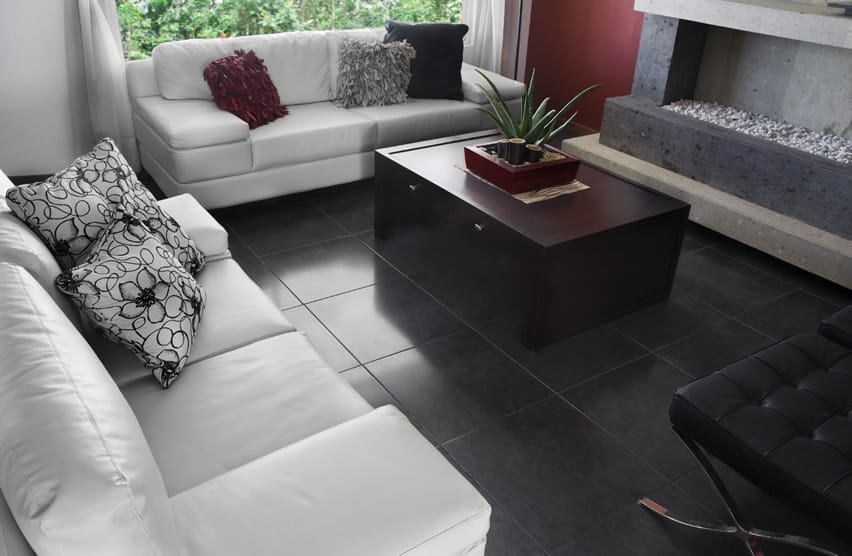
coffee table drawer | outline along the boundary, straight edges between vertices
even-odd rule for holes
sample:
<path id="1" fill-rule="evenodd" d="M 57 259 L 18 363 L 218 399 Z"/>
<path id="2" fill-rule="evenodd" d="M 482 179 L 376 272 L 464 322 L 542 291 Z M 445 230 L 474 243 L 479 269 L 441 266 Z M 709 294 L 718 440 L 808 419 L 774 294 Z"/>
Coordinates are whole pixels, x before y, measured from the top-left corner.
<path id="1" fill-rule="evenodd" d="M 436 212 L 436 197 L 439 192 L 436 186 L 414 173 L 404 169 L 393 163 L 378 157 L 376 163 L 377 167 L 375 182 L 375 221 L 376 237 L 385 238 L 392 228 L 399 227 L 421 226 L 426 225 L 435 220 Z"/>

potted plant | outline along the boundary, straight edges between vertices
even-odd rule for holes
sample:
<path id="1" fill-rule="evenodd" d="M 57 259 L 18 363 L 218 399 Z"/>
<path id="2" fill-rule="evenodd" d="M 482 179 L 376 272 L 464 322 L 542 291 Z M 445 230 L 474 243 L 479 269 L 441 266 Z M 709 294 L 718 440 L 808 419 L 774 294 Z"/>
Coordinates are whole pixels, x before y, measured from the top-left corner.
<path id="1" fill-rule="evenodd" d="M 477 108 L 491 119 L 510 143 L 517 153 L 520 148 L 513 145 L 533 145 L 537 147 L 520 151 L 524 154 L 522 162 L 528 160 L 526 152 L 540 153 L 542 147 L 552 138 L 563 131 L 577 115 L 576 111 L 563 121 L 561 121 L 565 115 L 579 100 L 603 84 L 594 84 L 581 91 L 559 110 L 548 109 L 549 98 L 545 98 L 534 110 L 535 69 L 533 69 L 529 84 L 522 95 L 520 119 L 516 120 L 495 84 L 482 71 L 476 70 L 489 86 L 478 85 L 489 102 L 490 108 Z M 509 159 L 509 152 L 497 152 L 500 158 Z M 517 164 L 517 154 L 515 154 L 513 163 Z"/>

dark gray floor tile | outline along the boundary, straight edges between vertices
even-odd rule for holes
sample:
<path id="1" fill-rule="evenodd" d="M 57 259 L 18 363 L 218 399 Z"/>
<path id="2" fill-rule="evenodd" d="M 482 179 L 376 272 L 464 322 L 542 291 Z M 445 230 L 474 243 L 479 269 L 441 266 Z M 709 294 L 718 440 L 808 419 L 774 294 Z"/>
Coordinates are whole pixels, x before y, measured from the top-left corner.
<path id="1" fill-rule="evenodd" d="M 425 294 L 402 277 L 382 281 L 375 285 L 308 304 L 311 310 L 354 355 L 360 362 L 365 363 L 458 331 L 463 327 L 462 323 Z"/>
<path id="2" fill-rule="evenodd" d="M 312 345 L 333 370 L 340 372 L 358 366 L 358 362 L 355 359 L 307 308 L 302 305 L 283 312 L 284 316 L 299 330 L 305 333 Z"/>
<path id="3" fill-rule="evenodd" d="M 792 504 L 777 498 L 757 487 L 729 467 L 714 458 L 713 463 L 724 483 L 750 526 L 771 531 L 807 536 L 829 544 L 842 554 L 852 554 L 852 543 L 841 539 L 836 532 L 815 521 L 806 512 L 800 511 Z M 712 484 L 701 469 L 696 469 L 674 483 L 703 506 L 709 509 L 717 519 L 726 523 L 732 522 L 723 504 L 713 488 Z M 761 545 L 769 556 L 791 556 L 808 555 L 813 553 L 775 543 L 765 543 Z"/>
<path id="4" fill-rule="evenodd" d="M 547 551 L 565 543 L 616 512 L 642 495 L 662 487 L 666 480 L 635 457 L 609 436 L 560 399 L 553 398 L 502 418 L 445 445 L 449 454 L 467 469 L 471 476 Z"/>
<path id="5" fill-rule="evenodd" d="M 805 287 L 807 291 L 840 307 L 852 304 L 852 290 L 843 287 L 837 284 L 821 278 L 816 278 Z"/>
<path id="6" fill-rule="evenodd" d="M 691 380 L 687 375 L 652 354 L 561 393 L 563 397 L 648 463 L 671 479 L 680 477 L 696 465 L 694 459 L 671 430 L 668 417 L 668 408 L 675 390 Z"/>
<path id="7" fill-rule="evenodd" d="M 710 328 L 702 330 L 657 352 L 658 355 L 693 377 L 701 377 L 755 352 L 773 343 L 772 339 L 732 319 Z"/>
<path id="8" fill-rule="evenodd" d="M 686 253 L 690 252 L 706 247 L 706 245 L 695 240 L 687 235 L 685 235 L 681 247 L 681 253 Z"/>
<path id="9" fill-rule="evenodd" d="M 498 506 L 492 505 L 491 525 L 487 537 L 485 556 L 543 556 L 547 553 L 541 548 Z"/>
<path id="10" fill-rule="evenodd" d="M 286 250 L 301 246 L 346 236 L 348 232 L 310 203 L 289 197 L 280 197 L 260 203 L 253 203 L 230 208 L 222 213 L 221 219 L 243 239 L 257 255 L 261 256 Z"/>
<path id="11" fill-rule="evenodd" d="M 374 229 L 374 190 L 372 180 L 365 180 L 342 191 L 320 197 L 311 201 L 314 205 L 345 229 L 352 234 Z"/>
<path id="12" fill-rule="evenodd" d="M 749 552 L 739 539 L 732 537 L 722 536 L 677 525 L 654 514 L 638 504 L 634 503 L 628 505 L 616 514 L 579 535 L 553 552 L 553 556 L 600 556 L 604 555 L 637 556 L 748 556 Z M 712 517 L 697 504 L 675 487 L 668 485 L 651 496 L 655 501 L 680 513 L 684 518 L 712 521 Z"/>
<path id="13" fill-rule="evenodd" d="M 731 241 L 727 237 L 701 225 L 691 221 L 688 221 L 685 233 L 685 239 L 689 239 L 690 241 L 705 247 L 717 244 L 723 242 Z"/>
<path id="14" fill-rule="evenodd" d="M 649 352 L 610 326 L 604 325 L 576 335 L 538 350 L 527 349 L 520 343 L 520 318 L 515 314 L 510 314 L 476 326 L 481 333 L 557 392 Z"/>
<path id="15" fill-rule="evenodd" d="M 831 315 L 836 309 L 835 305 L 817 297 L 803 290 L 798 290 L 788 295 L 745 312 L 736 318 L 741 321 L 775 339 L 780 340 L 802 332 L 815 332 L 821 320 Z"/>
<path id="16" fill-rule="evenodd" d="M 342 372 L 341 375 L 351 386 L 375 408 L 387 405 L 394 405 L 401 409 L 399 404 L 376 380 L 364 367 L 359 367 Z"/>
<path id="17" fill-rule="evenodd" d="M 813 275 L 801 269 L 772 256 L 735 241 L 729 241 L 714 245 L 713 249 L 738 260 L 743 263 L 779 280 L 801 287 L 814 279 Z"/>
<path id="18" fill-rule="evenodd" d="M 674 285 L 682 288 L 688 293 L 724 312 L 729 315 L 735 315 L 749 308 L 769 301 L 794 290 L 796 287 L 769 276 L 732 258 L 722 254 L 711 248 L 683 254 L 680 259 Z"/>
<path id="19" fill-rule="evenodd" d="M 472 331 L 466 330 L 371 363 L 366 367 L 403 405 L 409 414 L 422 423 L 439 442 L 444 442 L 469 431 L 484 423 L 547 397 L 552 393 L 521 368 Z"/>
<path id="20" fill-rule="evenodd" d="M 264 260 L 268 266 L 301 301 L 305 303 L 374 284 L 383 276 L 397 273 L 354 237 L 348 237 L 296 248 L 282 253 L 266 256 Z"/>
<path id="21" fill-rule="evenodd" d="M 632 313 L 613 322 L 613 326 L 648 349 L 654 350 L 690 335 L 699 330 L 721 322 L 727 318 L 724 314 L 689 294 L 678 288 L 674 288 L 669 299 Z"/>
<path id="22" fill-rule="evenodd" d="M 302 303 L 293 294 L 267 266 L 260 258 L 256 256 L 243 240 L 229 229 L 229 248 L 234 259 L 246 273 L 263 291 L 268 298 L 280 309 L 286 309 L 298 306 Z"/>

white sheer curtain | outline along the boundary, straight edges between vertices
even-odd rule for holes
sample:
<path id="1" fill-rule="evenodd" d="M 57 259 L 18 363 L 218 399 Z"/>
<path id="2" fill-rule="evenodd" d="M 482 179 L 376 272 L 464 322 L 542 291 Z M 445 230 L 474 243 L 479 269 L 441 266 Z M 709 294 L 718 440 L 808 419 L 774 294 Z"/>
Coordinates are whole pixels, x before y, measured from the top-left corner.
<path id="1" fill-rule="evenodd" d="M 121 42 L 117 10 L 115 0 L 78 0 L 83 50 L 83 62 L 92 130 L 95 136 L 93 142 L 105 136 L 112 137 L 134 170 L 138 171 L 140 166 L 125 75 L 125 64 Z"/>
<path id="2" fill-rule="evenodd" d="M 464 60 L 469 63 L 491 71 L 500 72 L 505 12 L 505 0 L 463 0 L 462 9 L 462 22 L 469 26 L 469 31 L 465 38 Z"/>

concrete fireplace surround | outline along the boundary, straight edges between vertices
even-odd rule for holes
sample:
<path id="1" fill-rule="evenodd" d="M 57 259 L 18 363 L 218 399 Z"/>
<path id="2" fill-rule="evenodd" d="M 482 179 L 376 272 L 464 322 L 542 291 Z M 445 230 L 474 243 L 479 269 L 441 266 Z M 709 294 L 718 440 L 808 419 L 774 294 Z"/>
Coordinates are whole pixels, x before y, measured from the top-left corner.
<path id="1" fill-rule="evenodd" d="M 623 176 L 692 203 L 692 220 L 842 285 L 852 288 L 852 167 L 662 109 L 661 105 L 686 98 L 717 102 L 817 130 L 825 130 L 852 139 L 852 19 L 834 15 L 843 12 L 816 5 L 766 0 L 703 0 L 635 0 L 635 8 L 646 13 L 631 96 L 607 99 L 600 134 L 564 141 L 563 149 Z"/>

